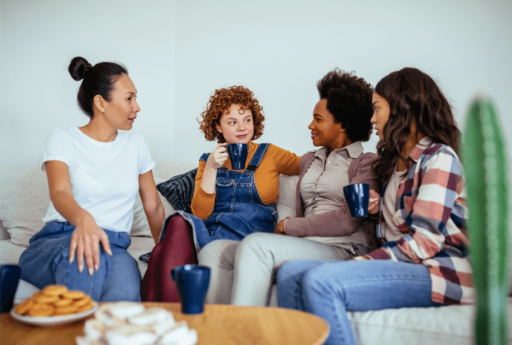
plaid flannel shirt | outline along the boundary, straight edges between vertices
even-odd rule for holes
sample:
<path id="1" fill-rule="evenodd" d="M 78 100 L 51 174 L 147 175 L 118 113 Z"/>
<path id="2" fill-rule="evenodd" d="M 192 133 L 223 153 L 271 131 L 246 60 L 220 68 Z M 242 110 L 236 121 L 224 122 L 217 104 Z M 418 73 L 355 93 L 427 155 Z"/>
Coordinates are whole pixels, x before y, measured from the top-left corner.
<path id="1" fill-rule="evenodd" d="M 388 242 L 382 226 L 383 219 L 382 210 L 384 198 L 381 198 L 376 232 L 379 240 L 383 243 L 382 247 L 368 254 L 363 258 L 378 260 L 389 260 L 425 264 L 428 268 L 432 283 L 431 301 L 444 304 L 469 304 L 475 302 L 475 293 L 472 280 L 472 270 L 467 254 L 468 239 L 464 228 L 467 214 L 464 196 L 464 178 L 462 164 L 453 149 L 445 145 L 433 143 L 429 138 L 424 138 L 412 151 L 409 156 L 410 172 L 397 191 L 397 210 L 401 211 L 401 224 L 397 228 L 404 233 L 398 241 Z M 383 187 L 383 195 L 388 184 Z"/>

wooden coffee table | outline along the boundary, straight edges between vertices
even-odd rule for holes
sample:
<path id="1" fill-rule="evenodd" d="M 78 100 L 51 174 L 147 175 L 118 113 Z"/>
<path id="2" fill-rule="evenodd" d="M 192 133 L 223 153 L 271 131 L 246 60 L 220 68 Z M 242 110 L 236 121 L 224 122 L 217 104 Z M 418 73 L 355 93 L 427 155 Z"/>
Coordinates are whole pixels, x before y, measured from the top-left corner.
<path id="1" fill-rule="evenodd" d="M 176 321 L 186 320 L 190 329 L 195 329 L 198 334 L 198 344 L 292 344 L 296 345 L 307 344 L 322 344 L 327 339 L 329 332 L 329 326 L 323 319 L 303 312 L 279 308 L 245 307 L 225 305 L 206 305 L 204 313 L 196 316 L 185 315 L 181 313 L 179 303 L 142 303 L 147 307 L 157 306 L 162 307 L 172 312 Z M 30 344 L 34 345 L 45 344 L 56 345 L 75 344 L 75 337 L 83 334 L 84 320 L 64 326 L 43 328 L 26 325 L 17 321 L 8 313 L 3 313 L 0 318 L 0 344 Z"/>

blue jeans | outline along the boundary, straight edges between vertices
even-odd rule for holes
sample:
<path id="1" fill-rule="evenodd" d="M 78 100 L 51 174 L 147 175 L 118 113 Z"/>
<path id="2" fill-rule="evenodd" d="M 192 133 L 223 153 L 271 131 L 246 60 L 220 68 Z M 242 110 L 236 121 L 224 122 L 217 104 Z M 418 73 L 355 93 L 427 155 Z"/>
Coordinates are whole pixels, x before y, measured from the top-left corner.
<path id="1" fill-rule="evenodd" d="M 279 307 L 301 310 L 317 315 L 327 321 L 330 326 L 330 334 L 326 344 L 356 344 L 351 325 L 347 315 L 347 311 L 364 311 L 394 308 L 421 307 L 432 307 L 442 305 L 431 301 L 431 280 L 427 267 L 421 264 L 414 264 L 381 260 L 363 261 L 307 261 L 303 260 L 288 263 L 281 267 L 278 273 L 278 301 Z"/>
<path id="2" fill-rule="evenodd" d="M 129 233 L 104 230 L 108 236 L 113 256 L 107 255 L 100 243 L 100 262 L 99 269 L 91 276 L 86 265 L 80 274 L 76 258 L 73 263 L 69 264 L 69 249 L 71 237 L 75 227 L 68 222 L 62 223 L 53 221 L 48 223 L 35 235 L 31 238 L 29 248 L 22 253 L 19 262 L 21 270 L 21 278 L 41 289 L 48 285 L 55 284 L 65 285 L 71 290 L 79 290 L 88 294 L 96 301 L 140 301 L 140 290 L 141 276 L 136 260 L 126 251 L 131 242 Z"/>

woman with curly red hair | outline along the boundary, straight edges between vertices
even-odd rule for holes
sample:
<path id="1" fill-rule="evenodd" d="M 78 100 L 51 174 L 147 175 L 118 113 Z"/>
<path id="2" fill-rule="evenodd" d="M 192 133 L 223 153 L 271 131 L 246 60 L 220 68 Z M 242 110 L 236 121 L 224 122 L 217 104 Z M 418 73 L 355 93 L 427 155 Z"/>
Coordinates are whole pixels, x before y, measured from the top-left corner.
<path id="1" fill-rule="evenodd" d="M 264 116 L 258 101 L 251 90 L 239 85 L 216 90 L 210 98 L 207 108 L 201 115 L 200 127 L 208 141 L 218 141 L 217 147 L 210 153 L 206 153 L 201 156 L 195 182 L 195 190 L 191 205 L 192 214 L 181 211 L 177 211 L 169 216 L 164 223 L 164 232 L 160 235 L 161 241 L 152 252 L 148 269 L 142 284 L 142 300 L 175 302 L 179 301 L 177 290 L 169 275 L 171 269 L 178 266 L 197 262 L 196 252 L 214 240 L 226 239 L 239 241 L 249 234 L 256 232 L 273 233 L 277 222 L 277 203 L 279 175 L 298 175 L 300 158 L 294 154 L 271 144 L 256 144 L 251 141 L 262 137 Z M 244 170 L 233 170 L 227 151 L 227 145 L 234 143 L 248 144 L 247 158 Z"/>
<path id="2" fill-rule="evenodd" d="M 363 153 L 362 143 L 370 138 L 372 130 L 372 98 L 373 88 L 361 77 L 336 69 L 326 74 L 317 84 L 320 99 L 314 107 L 312 120 L 308 127 L 311 132 L 311 138 L 314 146 L 321 147 L 316 151 L 308 152 L 301 157 L 296 193 L 296 217 L 281 220 L 274 230 L 274 234 L 262 233 L 251 234 L 240 241 L 221 240 L 210 243 L 199 254 L 199 263 L 207 265 L 211 268 L 211 279 L 206 301 L 210 303 L 263 306 L 268 304 L 274 275 L 281 265 L 293 260 L 349 260 L 358 255 L 366 254 L 378 244 L 375 235 L 375 224 L 367 219 L 352 219 L 342 190 L 347 184 L 368 183 L 372 189 L 380 190 L 380 183 L 372 168 L 377 156 L 370 153 Z"/>

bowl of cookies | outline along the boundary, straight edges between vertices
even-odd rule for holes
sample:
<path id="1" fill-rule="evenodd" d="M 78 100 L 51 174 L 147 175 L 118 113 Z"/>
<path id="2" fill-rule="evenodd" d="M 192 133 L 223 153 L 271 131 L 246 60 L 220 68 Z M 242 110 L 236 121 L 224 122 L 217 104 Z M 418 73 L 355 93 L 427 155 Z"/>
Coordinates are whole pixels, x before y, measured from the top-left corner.
<path id="1" fill-rule="evenodd" d="M 92 300 L 90 296 L 80 291 L 69 291 L 64 285 L 49 285 L 42 290 L 35 293 L 29 298 L 18 304 L 10 311 L 13 318 L 24 323 L 37 326 L 56 326 L 71 323 L 87 317 L 94 313 L 98 307 L 98 304 Z"/>

